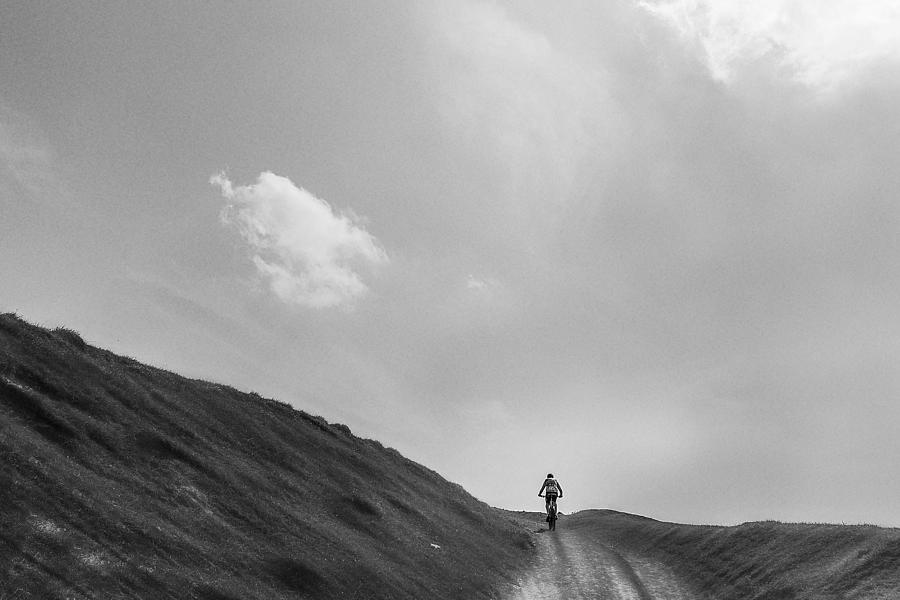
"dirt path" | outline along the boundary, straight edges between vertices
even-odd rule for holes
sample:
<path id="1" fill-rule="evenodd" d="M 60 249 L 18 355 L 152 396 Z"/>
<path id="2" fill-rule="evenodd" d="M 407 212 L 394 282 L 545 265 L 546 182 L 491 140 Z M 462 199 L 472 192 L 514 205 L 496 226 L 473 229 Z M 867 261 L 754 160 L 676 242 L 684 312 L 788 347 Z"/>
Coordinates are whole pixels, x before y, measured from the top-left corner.
<path id="1" fill-rule="evenodd" d="M 543 531 L 536 536 L 540 558 L 535 568 L 519 581 L 506 600 L 675 600 L 692 600 L 693 596 L 663 564 L 646 558 L 622 555 L 598 540 L 576 530 L 568 530 L 561 527 L 553 532 Z"/>

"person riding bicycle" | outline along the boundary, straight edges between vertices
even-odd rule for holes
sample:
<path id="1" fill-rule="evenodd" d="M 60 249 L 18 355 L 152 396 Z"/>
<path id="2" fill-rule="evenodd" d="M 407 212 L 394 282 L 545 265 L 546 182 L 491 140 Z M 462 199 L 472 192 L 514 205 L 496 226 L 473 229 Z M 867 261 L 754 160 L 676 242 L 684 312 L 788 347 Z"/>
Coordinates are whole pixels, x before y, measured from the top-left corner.
<path id="1" fill-rule="evenodd" d="M 541 497 L 545 495 L 543 493 L 546 489 L 546 509 L 549 517 L 551 502 L 551 500 L 555 501 L 557 497 L 561 498 L 563 495 L 563 491 L 561 486 L 552 473 L 548 473 L 547 477 L 539 491 L 538 496 Z"/>

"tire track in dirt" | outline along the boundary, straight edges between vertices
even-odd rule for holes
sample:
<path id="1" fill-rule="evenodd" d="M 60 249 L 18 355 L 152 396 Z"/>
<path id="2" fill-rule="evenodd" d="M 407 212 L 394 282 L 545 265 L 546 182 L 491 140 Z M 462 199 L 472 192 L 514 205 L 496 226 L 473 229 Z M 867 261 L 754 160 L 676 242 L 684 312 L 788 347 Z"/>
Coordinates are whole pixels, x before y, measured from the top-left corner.
<path id="1" fill-rule="evenodd" d="M 575 530 L 559 529 L 553 532 L 541 531 L 536 537 L 538 560 L 534 568 L 520 579 L 504 600 L 692 600 L 692 596 L 665 565 L 646 557 L 624 556 L 595 538 L 588 537 Z"/>

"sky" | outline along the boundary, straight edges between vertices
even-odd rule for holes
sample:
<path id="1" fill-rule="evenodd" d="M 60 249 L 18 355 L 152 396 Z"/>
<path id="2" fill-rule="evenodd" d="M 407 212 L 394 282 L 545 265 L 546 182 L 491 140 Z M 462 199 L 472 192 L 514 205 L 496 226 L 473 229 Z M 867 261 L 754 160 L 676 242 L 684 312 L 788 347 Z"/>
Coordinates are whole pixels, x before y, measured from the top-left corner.
<path id="1" fill-rule="evenodd" d="M 383 2 L 41 2 L 0 3 L 0 308 L 42 325 L 75 328 L 91 343 L 163 368 L 277 398 L 397 449 L 496 507 L 542 510 L 537 491 L 549 471 L 564 485 L 561 511 L 609 508 L 676 522 L 728 524 L 764 520 L 900 525 L 900 202 L 900 7 L 888 0 L 678 0 Z"/>

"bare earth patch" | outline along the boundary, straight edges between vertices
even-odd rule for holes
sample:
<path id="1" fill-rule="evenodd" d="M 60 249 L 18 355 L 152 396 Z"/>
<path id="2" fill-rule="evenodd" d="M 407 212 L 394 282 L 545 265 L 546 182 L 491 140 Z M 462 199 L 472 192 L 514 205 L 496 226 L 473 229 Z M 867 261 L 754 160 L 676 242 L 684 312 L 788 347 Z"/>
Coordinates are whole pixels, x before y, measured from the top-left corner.
<path id="1" fill-rule="evenodd" d="M 613 600 L 688 600 L 693 597 L 686 586 L 664 565 L 647 557 L 623 555 L 583 530 L 561 528 L 553 532 L 544 531 L 536 535 L 538 560 L 534 568 L 518 581 L 505 600 L 583 600 L 601 598 Z"/>

